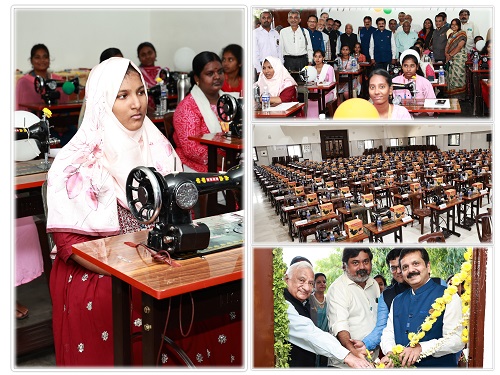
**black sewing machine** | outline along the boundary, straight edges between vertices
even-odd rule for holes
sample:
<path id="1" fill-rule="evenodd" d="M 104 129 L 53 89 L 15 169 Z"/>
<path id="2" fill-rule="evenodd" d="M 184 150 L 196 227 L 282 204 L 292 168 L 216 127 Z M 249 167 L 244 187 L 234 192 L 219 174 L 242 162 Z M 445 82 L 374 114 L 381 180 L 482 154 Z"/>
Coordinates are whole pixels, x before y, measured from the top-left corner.
<path id="1" fill-rule="evenodd" d="M 78 94 L 80 89 L 79 78 L 77 77 L 69 81 L 58 81 L 51 79 L 46 80 L 39 76 L 35 77 L 34 85 L 35 91 L 40 94 L 41 94 L 42 98 L 47 105 L 56 104 L 60 97 L 60 92 L 56 90 L 58 87 L 62 87 L 63 92 L 68 95 L 73 93 Z"/>
<path id="2" fill-rule="evenodd" d="M 220 119 L 221 120 L 229 123 L 230 135 L 239 138 L 243 137 L 243 126 L 242 122 L 243 114 L 243 98 L 239 98 L 237 99 L 233 96 L 229 94 L 224 94 L 219 97 L 217 104 L 217 112 Z"/>
<path id="3" fill-rule="evenodd" d="M 32 125 L 27 128 L 23 127 L 14 127 L 14 138 L 16 141 L 23 140 L 34 140 L 35 143 L 38 150 L 38 155 L 44 153 L 44 163 L 41 164 L 41 168 L 48 170 L 51 164 L 48 161 L 48 157 L 50 146 L 60 144 L 60 139 L 50 137 L 50 127 L 48 119 L 51 115 L 44 112 L 43 117 L 39 122 Z M 16 147 L 21 147 L 20 145 L 16 144 Z"/>
<path id="4" fill-rule="evenodd" d="M 126 196 L 129 208 L 132 213 L 140 223 L 147 224 L 155 223 L 153 229 L 149 232 L 147 245 L 157 251 L 165 249 L 174 259 L 184 259 L 197 256 L 197 251 L 208 248 L 210 240 L 210 230 L 207 225 L 201 222 L 192 223 L 191 210 L 197 202 L 199 195 L 207 194 L 213 192 L 238 189 L 242 188 L 244 169 L 241 164 L 228 170 L 225 174 L 213 173 L 201 173 L 179 172 L 163 176 L 151 167 L 136 167 L 129 173 L 126 183 Z"/>
<path id="5" fill-rule="evenodd" d="M 416 86 L 415 82 L 412 81 L 405 84 L 399 83 L 393 83 L 392 86 L 393 90 L 407 90 L 409 91 L 412 98 L 414 98 L 416 93 L 418 92 L 416 88 Z"/>
<path id="6" fill-rule="evenodd" d="M 373 223 L 377 223 L 377 222 L 379 218 L 381 219 L 383 223 L 387 221 L 391 220 L 392 214 L 389 208 L 387 207 L 381 207 L 383 208 L 376 209 L 371 211 L 370 216 L 371 214 L 371 219 Z"/>

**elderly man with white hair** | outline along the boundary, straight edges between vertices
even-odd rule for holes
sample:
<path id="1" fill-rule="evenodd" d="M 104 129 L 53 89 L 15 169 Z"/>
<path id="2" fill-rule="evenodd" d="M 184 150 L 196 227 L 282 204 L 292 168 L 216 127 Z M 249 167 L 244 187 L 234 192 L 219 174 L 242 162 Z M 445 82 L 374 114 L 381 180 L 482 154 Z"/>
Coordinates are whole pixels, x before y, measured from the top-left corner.
<path id="1" fill-rule="evenodd" d="M 333 336 L 317 327 L 311 319 L 310 311 L 310 307 L 308 299 L 313 290 L 314 284 L 314 273 L 312 265 L 305 261 L 300 261 L 291 265 L 288 269 L 284 277 L 287 287 L 284 291 L 284 296 L 288 306 L 287 312 L 289 321 L 289 341 L 292 348 L 290 354 L 290 367 L 315 367 L 316 354 L 322 355 L 328 357 L 333 357 L 351 367 L 356 368 L 369 368 L 374 367 L 365 359 L 365 354 L 361 348 L 358 352 L 353 353 L 341 345 L 339 341 Z M 357 341 L 357 346 L 365 347 L 362 342 Z"/>

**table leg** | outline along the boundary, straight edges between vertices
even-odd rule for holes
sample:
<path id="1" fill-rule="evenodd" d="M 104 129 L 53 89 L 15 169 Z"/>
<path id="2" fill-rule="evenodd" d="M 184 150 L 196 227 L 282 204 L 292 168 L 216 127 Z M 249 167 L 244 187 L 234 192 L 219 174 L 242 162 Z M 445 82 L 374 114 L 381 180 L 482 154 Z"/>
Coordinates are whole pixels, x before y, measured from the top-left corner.
<path id="1" fill-rule="evenodd" d="M 352 80 L 350 76 L 348 76 L 348 86 L 349 98 L 353 98 L 353 85 Z"/>
<path id="2" fill-rule="evenodd" d="M 162 346 L 163 334 L 162 334 L 165 322 L 167 300 L 159 300 L 146 293 L 142 293 L 142 344 L 143 366 L 154 366 L 158 365 L 157 361 L 160 348 Z"/>
<path id="3" fill-rule="evenodd" d="M 115 277 L 112 277 L 112 295 L 113 317 L 114 360 L 115 366 L 124 366 L 131 365 L 131 361 L 132 357 L 131 352 L 130 317 L 129 287 L 127 283 Z"/>

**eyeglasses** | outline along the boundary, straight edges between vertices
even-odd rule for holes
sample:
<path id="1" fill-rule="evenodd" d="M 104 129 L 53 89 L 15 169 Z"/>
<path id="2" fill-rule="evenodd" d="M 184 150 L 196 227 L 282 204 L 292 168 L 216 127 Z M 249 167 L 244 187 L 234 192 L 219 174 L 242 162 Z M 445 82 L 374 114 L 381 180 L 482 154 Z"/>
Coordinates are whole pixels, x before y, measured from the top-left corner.
<path id="1" fill-rule="evenodd" d="M 398 266 L 390 266 L 390 270 L 391 272 L 395 272 L 399 269 L 401 268 Z"/>

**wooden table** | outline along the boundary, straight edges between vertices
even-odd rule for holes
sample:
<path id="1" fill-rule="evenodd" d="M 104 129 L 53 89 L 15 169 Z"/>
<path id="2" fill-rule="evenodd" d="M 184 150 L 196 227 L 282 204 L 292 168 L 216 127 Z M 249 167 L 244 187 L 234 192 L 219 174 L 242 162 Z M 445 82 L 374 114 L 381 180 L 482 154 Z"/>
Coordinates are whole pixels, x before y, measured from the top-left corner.
<path id="1" fill-rule="evenodd" d="M 142 292 L 142 329 L 143 365 L 151 366 L 156 364 L 157 356 L 163 337 L 164 320 L 170 299 L 190 293 L 196 294 L 195 307 L 200 319 L 204 316 L 225 313 L 228 308 L 232 311 L 236 310 L 237 317 L 241 318 L 243 302 L 242 297 L 242 282 L 244 266 L 244 252 L 242 247 L 232 249 L 184 260 L 177 260 L 181 267 L 172 267 L 167 264 L 155 262 L 147 251 L 140 247 L 136 249 L 124 244 L 125 241 L 136 243 L 147 242 L 148 230 L 81 243 L 73 246 L 73 252 L 86 260 L 110 273 L 112 277 L 112 290 L 115 366 L 131 365 L 130 314 L 129 288 L 133 286 Z M 200 220 L 207 223 L 207 218 Z M 238 345 L 244 345 L 241 340 Z"/>
<path id="2" fill-rule="evenodd" d="M 436 203 L 428 203 L 425 205 L 431 209 L 431 232 L 439 231 L 439 226 L 440 216 L 446 212 L 446 228 L 442 228 L 442 231 L 449 235 L 449 234 L 453 234 L 460 238 L 461 234 L 456 232 L 455 207 L 460 204 L 463 204 L 463 201 L 456 199 L 455 200 L 438 206 Z M 450 218 L 452 227 L 450 228 Z"/>
<path id="3" fill-rule="evenodd" d="M 308 219 L 298 221 L 294 223 L 298 233 L 299 242 L 306 242 L 303 231 L 314 225 L 314 226 L 332 219 L 336 219 L 340 216 L 334 213 L 331 213 L 327 215 L 315 215 Z"/>
<path id="4" fill-rule="evenodd" d="M 225 163 L 223 167 L 225 171 L 238 164 L 238 155 L 243 152 L 244 139 L 238 137 L 226 136 L 222 133 L 208 133 L 201 136 L 189 136 L 188 139 L 195 141 L 208 146 L 208 172 L 217 172 L 217 149 L 220 148 L 226 151 Z M 232 193 L 226 194 L 226 207 L 224 208 L 219 206 L 217 202 L 217 193 L 210 193 L 208 196 L 208 201 L 207 212 L 212 213 L 221 213 L 234 211 L 236 208 L 236 202 Z M 242 199 L 239 200 L 240 210 L 243 206 L 243 202 Z M 239 197 L 243 196 L 240 192 Z"/>
<path id="5" fill-rule="evenodd" d="M 255 118 L 284 118 L 292 116 L 297 114 L 305 105 L 305 103 L 298 103 L 284 111 L 266 111 L 256 110 L 254 113 Z"/>
<path id="6" fill-rule="evenodd" d="M 324 111 L 326 103 L 325 102 L 325 98 L 326 94 L 336 87 L 336 82 L 329 82 L 328 85 L 324 84 L 325 85 L 320 85 L 316 83 L 299 86 L 299 90 L 302 87 L 306 89 L 307 89 L 308 93 L 314 93 L 319 92 L 318 109 L 318 113 L 322 113 Z M 308 99 L 306 100 L 309 100 L 309 96 Z"/>
<path id="7" fill-rule="evenodd" d="M 488 193 L 485 191 L 471 194 L 471 196 L 464 195 L 462 198 L 463 204 L 457 206 L 457 226 L 470 231 L 472 226 L 475 222 L 475 218 L 479 213 L 479 208 L 481 204 L 483 197 Z"/>
<path id="8" fill-rule="evenodd" d="M 402 227 L 412 223 L 413 219 L 406 221 L 401 220 L 391 221 L 384 223 L 381 231 L 378 230 L 376 223 L 365 224 L 364 228 L 369 231 L 369 242 L 383 242 L 383 237 L 389 234 L 394 233 L 394 242 L 400 241 L 402 244 L 403 240 L 402 231 Z"/>
<path id="9" fill-rule="evenodd" d="M 459 102 L 459 100 L 455 98 L 450 99 L 450 108 L 436 108 L 424 107 L 425 99 L 402 99 L 401 104 L 411 113 L 433 113 L 436 115 L 444 113 L 453 114 L 461 114 L 461 108 Z"/>
<path id="10" fill-rule="evenodd" d="M 350 237 L 346 236 L 342 239 L 340 240 L 336 239 L 335 241 L 327 241 L 325 242 L 338 243 L 358 243 L 362 242 L 369 237 L 366 233 L 362 232 L 361 233 L 353 237 Z M 314 240 L 313 242 L 319 242 L 315 240 Z"/>

